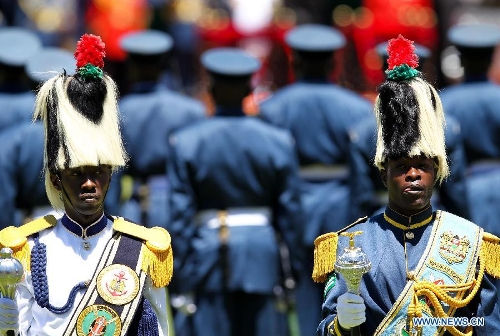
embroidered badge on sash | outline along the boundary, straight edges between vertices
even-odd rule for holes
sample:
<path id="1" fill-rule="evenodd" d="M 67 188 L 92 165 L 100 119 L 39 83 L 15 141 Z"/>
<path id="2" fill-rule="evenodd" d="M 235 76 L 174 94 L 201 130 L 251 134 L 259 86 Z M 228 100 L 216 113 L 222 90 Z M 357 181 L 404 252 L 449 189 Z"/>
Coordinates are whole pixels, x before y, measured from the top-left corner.
<path id="1" fill-rule="evenodd" d="M 460 237 L 450 231 L 446 231 L 441 234 L 440 239 L 440 245 L 439 252 L 440 256 L 450 264 L 463 262 L 466 257 L 469 251 L 470 247 L 470 241 L 466 236 Z"/>
<path id="2" fill-rule="evenodd" d="M 135 298 L 138 293 L 140 285 L 139 284 L 139 279 L 135 271 L 125 265 L 117 264 L 113 264 L 102 269 L 97 278 L 97 289 L 100 296 L 107 302 L 118 305 L 122 305 L 130 302 Z"/>
<path id="3" fill-rule="evenodd" d="M 121 334 L 122 324 L 119 316 L 112 308 L 102 305 L 94 305 L 87 307 L 82 311 L 78 317 L 76 329 L 78 336 L 117 336 Z"/>

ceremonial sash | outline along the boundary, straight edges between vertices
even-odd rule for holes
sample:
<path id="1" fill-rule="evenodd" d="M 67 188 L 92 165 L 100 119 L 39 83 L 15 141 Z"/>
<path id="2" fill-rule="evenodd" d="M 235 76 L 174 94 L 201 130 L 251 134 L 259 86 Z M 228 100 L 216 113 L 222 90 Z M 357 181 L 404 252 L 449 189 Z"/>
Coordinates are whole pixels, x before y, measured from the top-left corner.
<path id="1" fill-rule="evenodd" d="M 459 217 L 446 212 L 437 211 L 435 222 L 428 244 L 415 270 L 415 278 L 418 282 L 427 281 L 439 285 L 457 285 L 472 281 L 475 277 L 476 265 L 478 261 L 483 232 L 481 228 L 474 224 Z M 377 328 L 374 335 L 410 335 L 407 329 L 408 309 L 413 298 L 415 281 L 409 280 L 394 305 Z M 441 335 L 445 331 L 444 327 L 432 326 L 422 326 L 422 335 Z M 428 304 L 424 298 L 419 298 L 419 303 L 422 308 L 422 317 L 434 317 L 432 305 Z M 449 317 L 453 316 L 456 309 L 441 303 L 442 307 Z M 456 292 L 455 298 L 461 299 L 466 295 L 467 289 Z"/>
<path id="2" fill-rule="evenodd" d="M 146 275 L 141 268 L 142 241 L 117 232 L 108 242 L 87 290 L 72 316 L 63 336 L 84 336 L 91 335 L 114 336 L 125 335 L 134 317 L 136 311 L 141 301 Z"/>

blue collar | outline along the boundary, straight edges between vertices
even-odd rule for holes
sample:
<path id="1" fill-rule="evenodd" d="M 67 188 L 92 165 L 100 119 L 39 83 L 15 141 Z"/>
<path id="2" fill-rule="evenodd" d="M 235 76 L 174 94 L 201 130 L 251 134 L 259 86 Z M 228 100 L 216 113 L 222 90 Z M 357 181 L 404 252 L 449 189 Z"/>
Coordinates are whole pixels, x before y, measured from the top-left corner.
<path id="1" fill-rule="evenodd" d="M 388 222 L 394 226 L 401 228 L 413 229 L 419 227 L 424 226 L 431 222 L 433 218 L 433 209 L 430 205 L 420 212 L 411 216 L 406 216 L 396 212 L 388 206 L 385 208 L 384 216 Z"/>
<path id="2" fill-rule="evenodd" d="M 84 239 L 91 237 L 99 233 L 104 230 L 107 225 L 108 219 L 103 213 L 100 219 L 85 228 L 70 218 L 66 214 L 61 218 L 61 222 L 64 227 L 69 231 L 74 234 Z"/>

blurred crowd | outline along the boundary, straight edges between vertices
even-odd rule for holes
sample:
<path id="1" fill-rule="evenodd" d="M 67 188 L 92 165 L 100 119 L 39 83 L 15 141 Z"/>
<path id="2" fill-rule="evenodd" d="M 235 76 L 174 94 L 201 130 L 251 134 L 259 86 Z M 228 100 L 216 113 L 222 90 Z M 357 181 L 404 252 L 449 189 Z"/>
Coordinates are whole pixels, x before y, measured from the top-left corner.
<path id="1" fill-rule="evenodd" d="M 185 330 L 197 330 L 194 324 L 215 318 L 208 311 L 221 308 L 212 301 L 209 272 L 203 273 L 197 281 L 176 280 L 176 275 L 192 275 L 188 261 L 202 268 L 203 261 L 190 259 L 187 247 L 175 245 L 190 235 L 181 228 L 212 209 L 271 206 L 273 222 L 281 263 L 290 249 L 299 249 L 301 266 L 276 270 L 281 282 L 270 290 L 283 302 L 284 327 L 276 326 L 276 335 L 313 335 L 320 318 L 323 288 L 311 280 L 313 239 L 323 233 L 337 230 L 384 207 L 388 199 L 373 162 L 375 131 L 373 101 L 387 66 L 384 43 L 400 34 L 416 43 L 422 74 L 440 90 L 447 119 L 446 141 L 452 176 L 440 187 L 436 187 L 436 206 L 471 220 L 495 235 L 500 235 L 500 108 L 500 38 L 495 40 L 496 33 L 486 33 L 491 39 L 478 46 L 473 44 L 482 37 L 462 35 L 454 39 L 450 32 L 456 25 L 485 24 L 500 29 L 500 0 L 232 0 L 0 0 L 0 42 L 3 48 L 18 49 L 13 57 L 0 50 L 0 143 L 0 183 L 4 189 L 0 201 L 0 226 L 19 225 L 48 210 L 42 175 L 43 145 L 42 130 L 30 128 L 36 89 L 46 79 L 47 71 L 75 71 L 71 53 L 82 33 L 99 34 L 106 45 L 105 71 L 118 83 L 122 129 L 130 162 L 113 180 L 107 198 L 109 212 L 148 226 L 161 226 L 171 231 L 175 256 L 177 246 L 183 257 L 170 290 L 172 313 L 172 334 L 191 335 Z M 244 139 L 248 158 L 254 154 L 273 167 L 275 180 L 264 174 L 246 174 L 245 158 L 228 152 L 232 146 L 203 128 L 181 130 L 213 116 L 233 116 L 235 101 L 246 117 L 259 119 L 281 131 L 273 142 L 266 136 Z M 237 48 L 259 62 L 255 69 L 244 62 L 234 66 L 230 57 L 224 70 L 202 57 L 209 50 L 223 47 Z M 327 34 L 319 45 L 290 36 L 293 29 L 311 24 L 334 29 L 334 37 Z M 287 237 L 286 228 L 301 219 L 301 237 Z M 34 36 L 9 35 L 3 39 L 2 31 L 14 28 L 28 29 Z M 250 77 L 249 89 L 236 80 L 224 82 L 221 77 Z M 240 176 L 228 174 L 216 162 L 230 162 Z M 198 254 L 211 258 L 201 242 L 202 234 L 189 233 L 200 242 Z M 231 125 L 242 132 L 226 136 L 233 141 L 247 132 Z M 293 157 L 288 158 L 288 135 L 292 139 Z M 239 190 L 259 190 L 257 199 Z M 292 209 L 297 191 L 301 210 Z M 206 314 L 200 321 L 187 319 L 195 314 Z M 264 125 L 262 129 L 249 134 L 268 134 Z M 272 276 L 262 270 L 257 272 L 263 278 Z M 161 90 L 163 96 L 146 95 Z M 476 113 L 464 116 L 466 108 Z M 293 170 L 297 176 L 290 177 L 288 170 Z M 317 86 L 300 88 L 303 83 Z M 322 116 L 313 116 L 316 108 Z M 203 288 L 196 297 L 197 286 Z M 203 146 L 213 140 L 212 147 Z"/>

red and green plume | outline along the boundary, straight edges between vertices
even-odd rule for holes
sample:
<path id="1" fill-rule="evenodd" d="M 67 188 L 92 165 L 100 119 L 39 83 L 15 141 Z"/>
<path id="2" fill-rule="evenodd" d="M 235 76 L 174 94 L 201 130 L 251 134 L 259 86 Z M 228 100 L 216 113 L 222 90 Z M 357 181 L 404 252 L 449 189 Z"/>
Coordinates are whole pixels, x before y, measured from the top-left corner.
<path id="1" fill-rule="evenodd" d="M 90 34 L 84 34 L 77 43 L 76 49 L 74 55 L 76 62 L 77 70 L 80 75 L 85 78 L 102 78 L 103 72 L 105 52 L 105 45 L 101 38 L 98 36 Z"/>
<path id="2" fill-rule="evenodd" d="M 396 81 L 408 80 L 419 75 L 421 73 L 415 69 L 419 66 L 418 57 L 415 52 L 415 47 L 412 41 L 403 37 L 401 34 L 397 38 L 389 40 L 387 48 L 388 56 L 388 68 L 386 72 L 388 79 Z"/>

